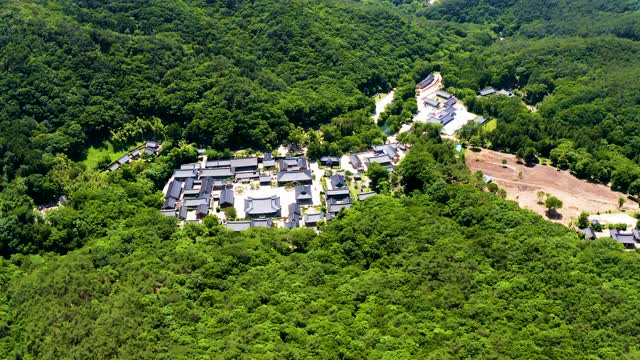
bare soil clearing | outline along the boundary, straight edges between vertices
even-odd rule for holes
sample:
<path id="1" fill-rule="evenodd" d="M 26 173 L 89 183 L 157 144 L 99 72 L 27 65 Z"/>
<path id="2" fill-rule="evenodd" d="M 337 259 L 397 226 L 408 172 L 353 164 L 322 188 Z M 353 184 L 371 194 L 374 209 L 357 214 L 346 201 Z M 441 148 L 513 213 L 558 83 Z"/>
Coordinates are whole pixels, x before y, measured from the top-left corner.
<path id="1" fill-rule="evenodd" d="M 494 182 L 506 191 L 508 199 L 517 201 L 521 207 L 530 209 L 546 217 L 544 205 L 539 205 L 537 193 L 541 191 L 548 193 L 562 200 L 564 204 L 563 208 L 558 211 L 563 217 L 554 221 L 567 224 L 574 219 L 584 210 L 591 213 L 611 211 L 618 211 L 618 201 L 619 197 L 625 197 L 626 201 L 621 210 L 638 211 L 638 204 L 626 198 L 623 193 L 612 191 L 608 186 L 595 184 L 576 178 L 567 171 L 561 171 L 550 166 L 538 165 L 531 167 L 522 164 L 518 164 L 515 156 L 494 151 L 484 149 L 478 152 L 468 150 L 465 154 L 465 161 L 470 170 L 474 172 L 479 170 L 492 177 Z M 503 160 L 508 161 L 503 165 Z"/>

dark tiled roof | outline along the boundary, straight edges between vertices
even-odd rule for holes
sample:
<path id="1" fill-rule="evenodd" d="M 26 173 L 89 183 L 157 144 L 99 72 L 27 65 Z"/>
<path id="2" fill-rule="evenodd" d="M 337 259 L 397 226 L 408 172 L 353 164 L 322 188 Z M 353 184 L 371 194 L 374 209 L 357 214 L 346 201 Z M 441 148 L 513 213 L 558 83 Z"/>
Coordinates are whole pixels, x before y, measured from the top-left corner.
<path id="1" fill-rule="evenodd" d="M 357 155 L 356 156 L 355 154 L 350 156 L 350 161 L 352 165 L 354 168 L 358 168 L 362 167 L 362 163 Z"/>
<path id="2" fill-rule="evenodd" d="M 175 209 L 176 203 L 176 199 L 172 198 L 167 198 L 164 203 L 162 207 L 162 209 Z"/>
<path id="3" fill-rule="evenodd" d="M 440 117 L 439 120 L 442 124 L 442 125 L 446 125 L 447 124 L 455 119 L 455 113 L 450 113 Z"/>
<path id="4" fill-rule="evenodd" d="M 312 213 L 310 214 L 305 214 L 304 219 L 304 221 L 305 225 L 309 226 L 313 226 L 317 225 L 317 223 L 325 218 L 324 213 Z"/>
<path id="5" fill-rule="evenodd" d="M 203 204 L 207 205 L 207 207 L 209 203 L 209 199 L 204 198 L 200 198 L 198 199 L 187 199 L 183 200 L 183 208 L 189 207 L 191 208 L 195 208 Z"/>
<path id="6" fill-rule="evenodd" d="M 227 229 L 234 231 L 241 231 L 248 230 L 251 226 L 251 221 L 228 221 L 225 225 Z"/>
<path id="7" fill-rule="evenodd" d="M 194 182 L 194 178 L 186 178 L 184 182 L 184 189 L 187 190 L 193 189 Z"/>
<path id="8" fill-rule="evenodd" d="M 289 212 L 289 218 L 293 217 L 291 216 L 293 215 L 297 215 L 298 217 L 302 214 L 301 210 L 300 205 L 296 203 L 291 203 L 288 208 Z"/>
<path id="9" fill-rule="evenodd" d="M 331 213 L 337 213 L 341 210 L 343 209 L 347 209 L 351 207 L 351 203 L 344 203 L 342 204 L 329 204 L 327 208 L 328 212 Z"/>
<path id="10" fill-rule="evenodd" d="M 487 122 L 488 120 L 488 119 L 484 117 L 480 117 L 474 120 L 476 121 L 474 121 L 476 124 L 481 125 Z"/>
<path id="11" fill-rule="evenodd" d="M 610 236 L 619 242 L 625 245 L 626 248 L 635 248 L 638 243 L 638 240 L 640 240 L 635 237 L 633 233 L 621 233 L 619 230 L 615 229 L 611 229 L 610 232 Z"/>
<path id="12" fill-rule="evenodd" d="M 331 156 L 324 156 L 320 158 L 321 165 L 322 164 L 340 164 L 340 159 L 339 157 Z"/>
<path id="13" fill-rule="evenodd" d="M 231 189 L 226 188 L 221 191 L 220 200 L 220 205 L 229 205 L 233 206 L 234 204 L 234 193 L 232 189 Z"/>
<path id="14" fill-rule="evenodd" d="M 387 145 L 382 145 L 374 146 L 373 149 L 376 154 L 385 154 L 389 156 L 391 158 L 396 158 L 398 154 L 397 153 L 397 144 L 385 144 Z"/>
<path id="15" fill-rule="evenodd" d="M 167 210 L 162 210 L 160 211 L 162 215 L 174 217 L 176 216 L 176 212 L 175 209 L 165 209 Z"/>
<path id="16" fill-rule="evenodd" d="M 229 160 L 216 160 L 212 161 L 207 161 L 206 164 L 206 168 L 227 168 L 231 167 L 231 161 Z"/>
<path id="17" fill-rule="evenodd" d="M 307 159 L 303 157 L 296 158 L 291 156 L 287 156 L 287 158 L 280 160 L 280 171 L 293 171 L 304 170 L 308 169 Z"/>
<path id="18" fill-rule="evenodd" d="M 182 186 L 181 182 L 173 180 L 169 185 L 167 192 L 167 198 L 170 198 L 179 199 L 182 191 Z"/>
<path id="19" fill-rule="evenodd" d="M 148 141 L 145 143 L 145 147 L 150 148 L 157 148 L 159 147 L 159 143 L 155 141 Z"/>
<path id="20" fill-rule="evenodd" d="M 310 185 L 300 185 L 295 187 L 295 197 L 297 201 L 306 200 L 312 200 L 311 187 Z"/>
<path id="21" fill-rule="evenodd" d="M 293 183 L 297 182 L 301 183 L 308 182 L 312 181 L 311 170 L 303 170 L 301 171 L 282 171 L 277 174 L 277 178 L 279 183 Z"/>
<path id="22" fill-rule="evenodd" d="M 280 198 L 276 195 L 266 198 L 249 198 L 245 199 L 245 211 L 247 215 L 254 216 L 259 216 L 276 215 L 281 209 L 280 202 Z"/>
<path id="23" fill-rule="evenodd" d="M 193 178 L 197 176 L 197 171 L 194 169 L 180 169 L 178 170 L 174 170 L 173 176 L 177 179 L 182 178 Z"/>
<path id="24" fill-rule="evenodd" d="M 185 189 L 183 192 L 183 197 L 198 197 L 200 193 L 200 190 L 196 189 Z"/>
<path id="25" fill-rule="evenodd" d="M 181 207 L 178 213 L 178 218 L 182 219 L 182 220 L 186 219 L 187 215 L 187 209 L 184 205 L 183 207 Z"/>
<path id="26" fill-rule="evenodd" d="M 327 190 L 326 192 L 326 196 L 329 197 L 340 197 L 349 196 L 350 194 L 349 190 L 347 189 L 336 189 L 332 190 Z"/>
<path id="27" fill-rule="evenodd" d="M 255 180 L 259 179 L 260 175 L 257 171 L 251 171 L 247 172 L 240 172 L 236 173 L 235 177 L 236 181 L 251 180 Z"/>
<path id="28" fill-rule="evenodd" d="M 205 216 L 209 214 L 209 209 L 208 205 L 204 204 L 202 204 L 198 206 L 196 210 L 196 215 L 199 216 Z"/>
<path id="29" fill-rule="evenodd" d="M 345 187 L 346 183 L 345 178 L 342 174 L 335 174 L 331 176 L 331 182 L 332 186 L 334 189 L 341 188 Z"/>
<path id="30" fill-rule="evenodd" d="M 386 164 L 390 164 L 392 163 L 392 159 L 387 155 L 379 155 L 381 156 L 376 156 L 368 158 L 367 157 L 367 162 L 370 163 L 376 162 L 382 165 Z"/>
<path id="31" fill-rule="evenodd" d="M 251 222 L 251 227 L 262 227 L 271 228 L 273 224 L 273 220 L 271 218 L 267 218 L 265 219 L 252 219 Z"/>
<path id="32" fill-rule="evenodd" d="M 264 174 L 260 175 L 260 180 L 259 178 L 260 183 L 264 184 L 265 183 L 271 183 L 272 177 L 269 175 Z"/>
<path id="33" fill-rule="evenodd" d="M 446 99 L 448 99 L 452 97 L 452 95 L 444 91 L 440 90 L 436 92 L 436 96 Z"/>
<path id="34" fill-rule="evenodd" d="M 242 168 L 253 167 L 257 168 L 258 166 L 258 158 L 256 157 L 253 157 L 249 158 L 243 158 L 231 159 L 231 168 Z"/>
<path id="35" fill-rule="evenodd" d="M 231 169 L 232 168 L 217 168 L 213 169 L 204 169 L 200 171 L 200 178 L 202 178 L 209 177 L 218 179 L 227 178 L 233 177 L 233 173 Z"/>
<path id="36" fill-rule="evenodd" d="M 482 96 L 485 96 L 493 94 L 497 93 L 495 92 L 497 91 L 493 88 L 486 88 L 482 90 L 478 93 Z"/>
<path id="37" fill-rule="evenodd" d="M 122 164 L 120 165 L 130 162 L 130 157 L 127 153 L 126 155 L 124 155 L 117 160 L 117 163 Z"/>
<path id="38" fill-rule="evenodd" d="M 417 84 L 417 87 L 422 89 L 426 87 L 432 83 L 434 79 L 434 75 L 431 73 L 424 79 Z"/>
<path id="39" fill-rule="evenodd" d="M 187 164 L 182 164 L 180 167 L 180 169 L 184 170 L 187 169 L 196 169 L 200 167 L 201 166 L 197 163 L 191 163 Z"/>
<path id="40" fill-rule="evenodd" d="M 579 230 L 584 233 L 586 239 L 595 239 L 596 237 L 595 233 L 594 232 L 591 228 L 584 228 Z"/>
<path id="41" fill-rule="evenodd" d="M 362 201 L 375 195 L 376 195 L 376 193 L 372 191 L 373 192 L 366 192 L 357 194 L 357 197 L 359 201 Z"/>
<path id="42" fill-rule="evenodd" d="M 440 104 L 438 100 L 428 98 L 424 100 L 424 102 L 425 104 L 436 108 L 440 106 Z"/>
<path id="43" fill-rule="evenodd" d="M 451 98 L 447 100 L 444 104 L 445 107 L 452 107 L 457 102 L 455 98 Z"/>

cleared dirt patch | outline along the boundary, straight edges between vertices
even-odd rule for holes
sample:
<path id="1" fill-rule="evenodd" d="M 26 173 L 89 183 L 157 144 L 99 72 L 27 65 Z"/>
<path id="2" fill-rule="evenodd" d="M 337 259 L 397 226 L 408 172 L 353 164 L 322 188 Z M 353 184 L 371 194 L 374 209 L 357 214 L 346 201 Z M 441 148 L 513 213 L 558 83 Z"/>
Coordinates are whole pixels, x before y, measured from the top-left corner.
<path id="1" fill-rule="evenodd" d="M 465 152 L 465 161 L 468 167 L 474 172 L 479 170 L 492 177 L 494 182 L 506 191 L 508 199 L 517 201 L 521 207 L 530 209 L 546 217 L 544 206 L 538 204 L 538 198 L 537 193 L 541 191 L 553 195 L 563 201 L 564 205 L 559 211 L 563 218 L 554 220 L 566 224 L 577 217 L 584 210 L 592 213 L 618 210 L 618 198 L 627 196 L 621 193 L 613 191 L 608 186 L 593 184 L 573 176 L 567 171 L 560 171 L 550 166 L 538 165 L 529 168 L 523 164 L 518 164 L 515 156 L 485 149 L 478 152 L 469 150 Z M 621 209 L 634 211 L 638 210 L 638 204 L 628 199 Z M 507 164 L 502 164 L 505 159 Z"/>

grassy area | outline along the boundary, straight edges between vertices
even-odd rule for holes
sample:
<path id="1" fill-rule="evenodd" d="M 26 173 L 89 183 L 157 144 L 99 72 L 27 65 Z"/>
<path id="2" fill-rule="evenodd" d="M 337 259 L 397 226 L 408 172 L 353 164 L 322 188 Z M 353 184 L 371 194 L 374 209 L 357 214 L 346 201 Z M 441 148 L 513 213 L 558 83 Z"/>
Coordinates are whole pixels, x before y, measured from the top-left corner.
<path id="1" fill-rule="evenodd" d="M 111 143 L 105 142 L 101 148 L 90 147 L 87 154 L 87 158 L 82 162 L 89 168 L 95 169 L 102 158 L 108 156 L 112 162 L 128 152 L 128 150 L 123 150 L 116 153 Z"/>
<path id="2" fill-rule="evenodd" d="M 482 130 L 485 132 L 489 132 L 495 130 L 497 126 L 497 119 L 493 119 L 487 122 L 482 126 Z"/>
<path id="3" fill-rule="evenodd" d="M 373 97 L 373 98 L 376 103 L 386 96 L 388 94 L 386 93 L 379 93 L 377 94 Z"/>

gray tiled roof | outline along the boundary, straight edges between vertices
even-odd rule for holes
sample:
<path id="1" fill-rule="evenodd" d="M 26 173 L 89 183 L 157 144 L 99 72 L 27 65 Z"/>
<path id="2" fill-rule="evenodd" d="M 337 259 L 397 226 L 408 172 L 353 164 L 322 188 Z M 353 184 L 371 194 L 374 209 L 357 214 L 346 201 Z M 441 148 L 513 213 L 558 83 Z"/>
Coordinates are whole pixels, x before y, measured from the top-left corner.
<path id="1" fill-rule="evenodd" d="M 226 168 L 231 167 L 231 161 L 229 160 L 215 160 L 211 161 L 207 161 L 206 164 L 206 168 Z"/>
<path id="2" fill-rule="evenodd" d="M 367 158 L 367 162 L 370 163 L 377 162 L 375 163 L 384 164 L 390 164 L 392 163 L 392 159 L 387 155 L 386 154 L 384 155 L 376 156 Z"/>
<path id="3" fill-rule="evenodd" d="M 205 198 L 201 198 L 197 199 L 187 199 L 183 201 L 183 207 L 197 207 L 203 204 L 207 205 L 209 204 L 209 200 Z"/>
<path id="4" fill-rule="evenodd" d="M 162 215 L 174 217 L 176 216 L 176 212 L 175 209 L 165 209 L 160 211 Z"/>
<path id="5" fill-rule="evenodd" d="M 237 181 L 248 180 L 259 179 L 260 175 L 257 171 L 249 171 L 247 172 L 239 172 L 235 174 L 235 180 Z"/>
<path id="6" fill-rule="evenodd" d="M 327 208 L 327 211 L 330 213 L 337 213 L 341 210 L 343 209 L 347 209 L 351 207 L 351 203 L 343 203 L 341 204 L 329 204 Z"/>
<path id="7" fill-rule="evenodd" d="M 311 171 L 309 170 L 304 170 L 300 171 L 282 171 L 277 174 L 277 178 L 279 183 L 283 183 L 308 182 L 312 180 Z"/>
<path id="8" fill-rule="evenodd" d="M 194 178 L 186 178 L 184 182 L 184 189 L 186 190 L 193 189 L 194 182 Z"/>
<path id="9" fill-rule="evenodd" d="M 184 205 L 183 208 L 182 206 L 178 212 L 178 218 L 185 220 L 187 216 L 187 209 Z"/>
<path id="10" fill-rule="evenodd" d="M 176 199 L 172 198 L 167 198 L 163 204 L 162 209 L 175 209 L 176 205 Z"/>
<path id="11" fill-rule="evenodd" d="M 221 191 L 220 200 L 220 205 L 229 205 L 233 206 L 234 204 L 234 193 L 232 189 L 226 188 Z"/>
<path id="12" fill-rule="evenodd" d="M 207 204 L 202 204 L 198 206 L 196 210 L 196 214 L 199 216 L 205 216 L 209 214 L 209 208 Z"/>
<path id="13" fill-rule="evenodd" d="M 155 141 L 148 141 L 145 143 L 145 147 L 152 148 L 157 148 L 159 147 L 159 143 Z"/>
<path id="14" fill-rule="evenodd" d="M 261 182 L 259 183 L 270 183 L 272 179 L 273 178 L 269 175 L 263 174 L 264 175 L 260 175 L 259 181 Z"/>
<path id="15" fill-rule="evenodd" d="M 262 227 L 271 228 L 273 223 L 273 220 L 270 218 L 266 218 L 268 219 L 255 219 L 251 220 L 251 227 Z"/>
<path id="16" fill-rule="evenodd" d="M 424 88 L 426 87 L 433 82 L 434 78 L 433 72 L 424 79 L 417 84 L 417 87 L 420 88 Z"/>
<path id="17" fill-rule="evenodd" d="M 200 178 L 210 177 L 219 179 L 224 178 L 228 178 L 233 177 L 233 173 L 230 168 L 216 168 L 214 169 L 204 169 L 200 171 Z"/>
<path id="18" fill-rule="evenodd" d="M 485 96 L 490 95 L 496 93 L 496 90 L 493 88 L 486 88 L 482 90 L 478 93 L 482 96 Z"/>
<path id="19" fill-rule="evenodd" d="M 425 104 L 433 107 L 439 107 L 440 104 L 438 100 L 428 98 L 424 100 L 424 102 Z"/>
<path id="20" fill-rule="evenodd" d="M 475 120 L 474 122 L 479 125 L 481 125 L 485 123 L 488 119 L 484 117 L 480 117 L 476 119 Z"/>
<path id="21" fill-rule="evenodd" d="M 372 191 L 373 192 L 366 192 L 357 194 L 357 197 L 359 201 L 362 201 L 375 195 L 376 195 L 376 193 Z"/>
<path id="22" fill-rule="evenodd" d="M 448 99 L 452 97 L 452 95 L 444 91 L 440 90 L 436 92 L 436 96 L 446 99 Z"/>
<path id="23" fill-rule="evenodd" d="M 118 163 L 122 165 L 127 163 L 131 160 L 129 155 L 127 154 L 122 156 L 117 160 Z"/>
<path id="24" fill-rule="evenodd" d="M 278 213 L 281 209 L 280 202 L 280 198 L 276 195 L 266 198 L 249 198 L 245 199 L 245 211 L 247 215 L 255 216 L 268 215 L 274 215 Z"/>
<path id="25" fill-rule="evenodd" d="M 333 189 L 342 188 L 346 185 L 346 181 L 344 175 L 340 174 L 335 174 L 331 176 L 331 182 Z"/>
<path id="26" fill-rule="evenodd" d="M 350 195 L 350 191 L 347 189 L 336 189 L 332 190 L 327 190 L 326 192 L 326 196 L 330 197 L 335 196 L 348 196 Z"/>
<path id="27" fill-rule="evenodd" d="M 167 198 L 170 198 L 179 199 L 182 191 L 182 186 L 181 182 L 173 180 L 169 185 L 167 192 Z"/>
<path id="28" fill-rule="evenodd" d="M 300 185 L 295 187 L 295 196 L 296 200 L 311 200 L 312 198 L 311 190 L 311 186 L 309 185 Z"/>
<path id="29" fill-rule="evenodd" d="M 354 168 L 358 168 L 362 167 L 362 163 L 357 155 L 356 156 L 355 154 L 350 156 L 350 161 L 352 165 Z"/>
<path id="30" fill-rule="evenodd" d="M 248 230 L 251 226 L 251 221 L 228 221 L 225 225 L 227 229 L 234 231 L 241 231 Z"/>
<path id="31" fill-rule="evenodd" d="M 309 213 L 311 214 L 306 214 L 304 215 L 304 219 L 305 225 L 316 225 L 317 223 L 325 218 L 324 213 Z"/>
<path id="32" fill-rule="evenodd" d="M 196 170 L 192 169 L 181 169 L 177 170 L 174 170 L 173 176 L 177 179 L 182 178 L 188 178 L 192 177 L 192 178 L 197 176 L 197 174 Z"/>
<path id="33" fill-rule="evenodd" d="M 258 165 L 258 158 L 256 157 L 252 157 L 250 158 L 243 158 L 231 159 L 231 167 L 233 168 L 257 167 Z"/>
<path id="34" fill-rule="evenodd" d="M 457 103 L 456 99 L 452 97 L 453 98 L 448 99 L 444 104 L 445 107 L 451 107 L 455 104 Z"/>

